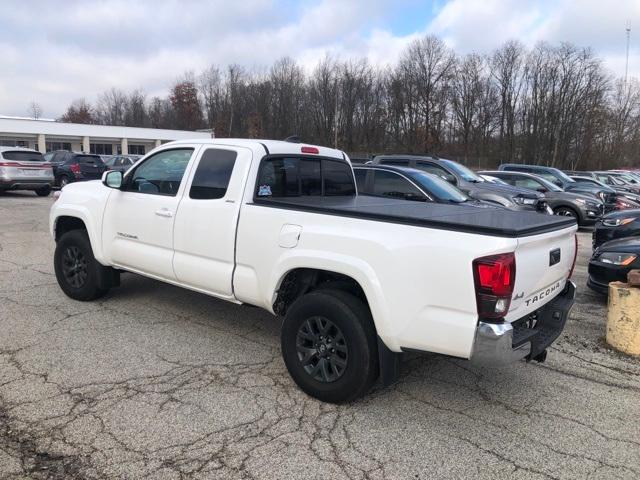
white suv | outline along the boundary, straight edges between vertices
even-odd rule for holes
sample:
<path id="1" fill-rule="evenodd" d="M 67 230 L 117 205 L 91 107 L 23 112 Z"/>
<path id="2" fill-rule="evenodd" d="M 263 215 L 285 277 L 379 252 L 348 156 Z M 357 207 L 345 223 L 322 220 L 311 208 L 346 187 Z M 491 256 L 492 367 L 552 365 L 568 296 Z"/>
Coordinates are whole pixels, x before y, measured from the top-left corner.
<path id="1" fill-rule="evenodd" d="M 54 177 L 51 165 L 46 161 L 41 153 L 35 150 L 19 147 L 0 147 L 0 191 L 9 190 L 34 190 L 38 196 L 49 196 L 54 182 Z"/>

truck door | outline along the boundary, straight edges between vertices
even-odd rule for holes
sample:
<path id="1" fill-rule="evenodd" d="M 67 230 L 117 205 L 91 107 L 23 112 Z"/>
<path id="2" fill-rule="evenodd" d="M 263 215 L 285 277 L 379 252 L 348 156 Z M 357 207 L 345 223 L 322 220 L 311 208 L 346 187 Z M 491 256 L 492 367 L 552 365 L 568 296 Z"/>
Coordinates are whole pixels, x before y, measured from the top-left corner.
<path id="1" fill-rule="evenodd" d="M 173 251 L 173 233 L 175 217 L 185 184 L 183 179 L 194 150 L 191 146 L 163 150 L 149 157 L 126 176 L 121 190 L 115 190 L 110 194 L 105 211 L 103 223 L 103 243 L 106 255 L 116 266 L 168 280 L 175 281 L 175 276 L 172 265 Z"/>
<path id="2" fill-rule="evenodd" d="M 178 281 L 192 288 L 227 299 L 233 298 L 232 279 L 235 262 L 235 237 L 243 192 L 252 158 L 252 152 L 248 149 L 215 145 L 201 150 L 189 176 L 189 180 L 177 213 L 174 231 L 174 252 L 173 265 Z"/>

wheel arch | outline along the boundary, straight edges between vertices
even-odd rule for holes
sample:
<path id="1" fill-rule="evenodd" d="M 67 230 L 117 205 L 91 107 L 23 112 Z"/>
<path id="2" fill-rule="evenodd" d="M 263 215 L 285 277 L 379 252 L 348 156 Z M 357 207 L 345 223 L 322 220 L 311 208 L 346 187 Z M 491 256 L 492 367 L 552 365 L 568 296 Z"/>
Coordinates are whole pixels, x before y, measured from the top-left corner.
<path id="1" fill-rule="evenodd" d="M 81 229 L 86 231 L 90 241 L 94 256 L 98 262 L 104 264 L 99 232 L 94 224 L 90 219 L 90 213 L 80 208 L 59 207 L 54 204 L 50 223 L 51 227 L 51 233 L 56 243 L 66 232 Z"/>
<path id="2" fill-rule="evenodd" d="M 288 265 L 273 276 L 271 292 L 271 298 L 269 305 L 275 315 L 284 315 L 291 304 L 298 298 L 308 292 L 322 288 L 329 288 L 345 290 L 362 300 L 370 310 L 377 333 L 384 340 L 387 332 L 384 298 L 381 286 L 373 269 L 367 265 L 361 265 L 357 267 L 352 264 L 337 263 L 325 259 L 320 265 L 309 262 Z"/>

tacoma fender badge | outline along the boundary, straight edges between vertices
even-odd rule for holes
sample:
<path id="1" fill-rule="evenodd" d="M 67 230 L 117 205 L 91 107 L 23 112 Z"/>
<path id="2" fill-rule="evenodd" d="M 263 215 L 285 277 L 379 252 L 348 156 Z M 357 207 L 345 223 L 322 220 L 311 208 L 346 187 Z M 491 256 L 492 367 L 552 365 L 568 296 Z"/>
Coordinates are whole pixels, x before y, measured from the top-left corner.
<path id="1" fill-rule="evenodd" d="M 132 239 L 136 239 L 137 241 L 138 237 L 137 236 L 124 233 L 120 232 L 116 232 L 118 236 L 125 238 Z"/>

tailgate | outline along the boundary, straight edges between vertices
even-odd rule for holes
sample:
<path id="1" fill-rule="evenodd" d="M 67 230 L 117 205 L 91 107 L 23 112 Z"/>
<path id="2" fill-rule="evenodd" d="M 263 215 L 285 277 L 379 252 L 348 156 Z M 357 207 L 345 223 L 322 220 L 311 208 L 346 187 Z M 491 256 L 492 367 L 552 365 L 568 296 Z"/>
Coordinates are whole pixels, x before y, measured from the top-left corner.
<path id="1" fill-rule="evenodd" d="M 523 317 L 544 305 L 557 296 L 564 288 L 575 257 L 575 235 L 577 228 L 575 226 L 556 231 L 534 236 L 519 238 L 515 253 L 516 257 L 516 281 L 510 309 L 506 320 L 511 322 Z"/>

